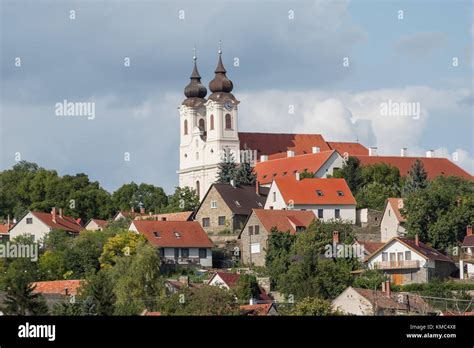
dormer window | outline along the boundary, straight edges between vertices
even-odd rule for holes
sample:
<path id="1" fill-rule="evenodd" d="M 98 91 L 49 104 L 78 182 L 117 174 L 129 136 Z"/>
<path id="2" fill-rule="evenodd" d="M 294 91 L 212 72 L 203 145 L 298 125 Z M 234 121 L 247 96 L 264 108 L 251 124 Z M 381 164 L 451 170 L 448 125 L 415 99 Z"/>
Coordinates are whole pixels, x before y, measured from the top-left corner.
<path id="1" fill-rule="evenodd" d="M 320 197 L 324 196 L 323 192 L 320 190 L 316 190 L 316 192 L 317 196 L 321 196 Z"/>
<path id="2" fill-rule="evenodd" d="M 338 196 L 343 197 L 344 196 L 344 192 L 340 190 L 337 191 Z"/>
<path id="3" fill-rule="evenodd" d="M 154 237 L 159 238 L 160 238 L 160 233 L 158 231 L 154 231 L 153 233 Z"/>
<path id="4" fill-rule="evenodd" d="M 175 237 L 178 239 L 182 236 L 181 235 L 179 232 L 174 232 Z"/>

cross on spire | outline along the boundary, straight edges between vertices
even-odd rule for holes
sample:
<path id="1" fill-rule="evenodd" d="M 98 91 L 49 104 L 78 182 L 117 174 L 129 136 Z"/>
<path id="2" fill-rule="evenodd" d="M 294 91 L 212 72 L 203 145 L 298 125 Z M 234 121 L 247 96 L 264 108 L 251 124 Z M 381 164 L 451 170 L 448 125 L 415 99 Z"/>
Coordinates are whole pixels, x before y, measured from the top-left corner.
<path id="1" fill-rule="evenodd" d="M 222 42 L 223 41 L 219 40 L 218 47 L 218 54 L 221 54 L 222 52 Z"/>
<path id="2" fill-rule="evenodd" d="M 194 46 L 193 51 L 193 60 L 196 61 L 197 59 L 196 50 L 197 52 L 196 46 Z"/>

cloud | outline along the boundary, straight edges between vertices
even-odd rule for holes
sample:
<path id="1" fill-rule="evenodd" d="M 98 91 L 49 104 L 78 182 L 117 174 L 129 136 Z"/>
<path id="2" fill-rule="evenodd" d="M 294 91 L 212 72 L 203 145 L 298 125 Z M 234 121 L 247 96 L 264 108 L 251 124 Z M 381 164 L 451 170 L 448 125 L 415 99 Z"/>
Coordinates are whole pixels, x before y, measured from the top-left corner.
<path id="1" fill-rule="evenodd" d="M 395 52 L 399 55 L 407 56 L 413 58 L 422 58 L 428 56 L 436 50 L 441 48 L 446 45 L 447 41 L 447 35 L 442 32 L 419 32 L 401 38 L 394 44 L 394 48 Z"/>

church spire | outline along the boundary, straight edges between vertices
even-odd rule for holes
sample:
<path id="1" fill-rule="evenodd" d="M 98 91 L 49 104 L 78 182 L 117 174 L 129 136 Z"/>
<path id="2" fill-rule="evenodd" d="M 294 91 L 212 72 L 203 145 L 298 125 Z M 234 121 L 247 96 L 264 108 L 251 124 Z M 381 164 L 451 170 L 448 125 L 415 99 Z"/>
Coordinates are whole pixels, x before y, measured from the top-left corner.
<path id="1" fill-rule="evenodd" d="M 207 90 L 205 86 L 201 82 L 201 77 L 198 71 L 197 64 L 196 48 L 193 49 L 194 53 L 193 55 L 194 67 L 192 73 L 190 77 L 190 83 L 184 88 L 184 93 L 187 98 L 183 103 L 183 105 L 190 106 L 197 106 L 200 102 L 204 102 L 204 98 L 207 94 Z"/>
<path id="2" fill-rule="evenodd" d="M 226 77 L 226 71 L 222 62 L 222 57 L 221 41 L 219 41 L 218 59 L 218 63 L 215 72 L 215 76 L 213 80 L 209 83 L 209 89 L 214 93 L 230 93 L 233 88 L 233 84 L 231 80 Z"/>

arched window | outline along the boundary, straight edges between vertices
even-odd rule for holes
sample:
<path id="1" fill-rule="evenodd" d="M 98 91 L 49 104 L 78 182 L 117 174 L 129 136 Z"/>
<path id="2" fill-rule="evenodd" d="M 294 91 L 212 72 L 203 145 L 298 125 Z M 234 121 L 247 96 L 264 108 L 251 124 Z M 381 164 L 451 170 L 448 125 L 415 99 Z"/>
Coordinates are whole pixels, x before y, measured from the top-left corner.
<path id="1" fill-rule="evenodd" d="M 188 123 L 186 119 L 184 122 L 184 135 L 187 135 L 188 133 Z"/>
<path id="2" fill-rule="evenodd" d="M 205 123 L 204 119 L 201 118 L 198 123 L 199 128 L 201 131 L 205 131 Z"/>
<path id="3" fill-rule="evenodd" d="M 225 117 L 225 129 L 232 129 L 232 118 L 230 114 L 226 114 Z"/>
<path id="4" fill-rule="evenodd" d="M 210 130 L 214 130 L 214 117 L 212 114 L 210 117 Z"/>
<path id="5" fill-rule="evenodd" d="M 200 197 L 200 183 L 199 181 L 200 180 L 196 181 L 196 192 L 198 197 Z"/>

